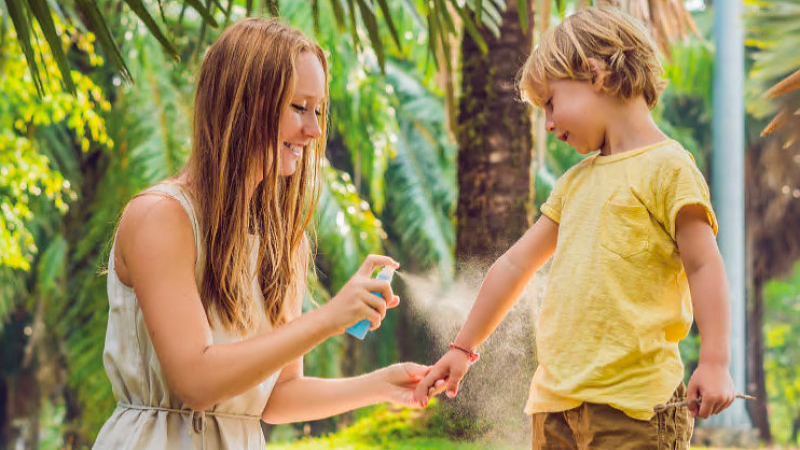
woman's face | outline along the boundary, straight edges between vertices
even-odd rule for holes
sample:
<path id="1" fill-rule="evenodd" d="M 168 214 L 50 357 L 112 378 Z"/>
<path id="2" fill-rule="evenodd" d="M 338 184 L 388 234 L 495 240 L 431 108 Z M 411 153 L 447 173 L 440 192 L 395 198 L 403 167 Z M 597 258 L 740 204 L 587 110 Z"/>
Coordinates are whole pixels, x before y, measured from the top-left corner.
<path id="1" fill-rule="evenodd" d="M 293 174 L 296 170 L 298 161 L 311 141 L 321 136 L 320 117 L 325 95 L 325 74 L 322 66 L 316 55 L 310 52 L 303 52 L 298 56 L 295 66 L 295 83 L 294 92 L 289 105 L 282 113 L 279 126 L 279 138 L 281 157 L 281 175 L 288 176 Z"/>

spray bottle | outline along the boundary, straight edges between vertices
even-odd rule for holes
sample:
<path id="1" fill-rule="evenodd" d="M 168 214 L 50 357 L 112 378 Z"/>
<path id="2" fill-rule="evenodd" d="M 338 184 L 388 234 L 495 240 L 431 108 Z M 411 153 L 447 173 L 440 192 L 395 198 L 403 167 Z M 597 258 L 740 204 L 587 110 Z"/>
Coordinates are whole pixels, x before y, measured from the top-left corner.
<path id="1" fill-rule="evenodd" d="M 359 339 L 363 340 L 365 337 L 371 325 L 370 321 L 365 318 L 354 325 L 346 329 L 347 333 Z M 388 266 L 384 266 L 380 271 L 376 277 L 376 279 L 385 280 L 391 283 L 395 270 L 395 268 Z M 375 292 L 371 293 L 383 298 L 382 294 Z"/>

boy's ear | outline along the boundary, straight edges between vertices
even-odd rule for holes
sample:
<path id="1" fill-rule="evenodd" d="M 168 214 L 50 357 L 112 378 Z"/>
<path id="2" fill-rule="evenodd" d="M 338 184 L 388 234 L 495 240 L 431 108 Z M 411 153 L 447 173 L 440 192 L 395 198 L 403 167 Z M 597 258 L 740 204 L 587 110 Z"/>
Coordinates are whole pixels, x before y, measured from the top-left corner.
<path id="1" fill-rule="evenodd" d="M 593 58 L 588 58 L 588 62 L 591 69 L 593 75 L 592 80 L 592 84 L 594 88 L 598 93 L 602 91 L 606 74 L 604 67 L 597 59 Z"/>

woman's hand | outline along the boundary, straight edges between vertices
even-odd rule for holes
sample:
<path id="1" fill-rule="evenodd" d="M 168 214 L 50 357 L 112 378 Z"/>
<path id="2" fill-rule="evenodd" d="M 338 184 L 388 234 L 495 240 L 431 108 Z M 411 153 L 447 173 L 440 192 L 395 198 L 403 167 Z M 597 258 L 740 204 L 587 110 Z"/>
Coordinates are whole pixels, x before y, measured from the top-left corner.
<path id="1" fill-rule="evenodd" d="M 414 399 L 414 391 L 421 379 L 427 374 L 430 369 L 429 367 L 413 363 L 398 363 L 379 370 L 373 373 L 377 378 L 380 384 L 379 390 L 381 399 L 403 407 L 420 408 L 420 403 Z"/>
<path id="2" fill-rule="evenodd" d="M 395 268 L 399 268 L 399 263 L 387 256 L 379 255 L 369 255 L 358 270 L 339 292 L 339 293 L 323 306 L 331 317 L 331 322 L 337 333 L 343 333 L 345 329 L 365 318 L 371 322 L 371 330 L 377 329 L 385 316 L 387 309 L 397 306 L 400 300 L 393 292 L 389 281 L 370 278 L 376 267 L 390 266 Z M 383 298 L 377 296 L 373 292 L 381 294 Z"/>

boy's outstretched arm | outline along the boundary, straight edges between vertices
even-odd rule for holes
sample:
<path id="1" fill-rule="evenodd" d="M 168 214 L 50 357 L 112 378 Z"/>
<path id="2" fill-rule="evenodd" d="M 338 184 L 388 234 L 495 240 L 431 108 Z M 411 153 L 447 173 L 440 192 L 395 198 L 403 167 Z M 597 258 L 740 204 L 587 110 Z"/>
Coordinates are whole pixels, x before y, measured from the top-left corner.
<path id="1" fill-rule="evenodd" d="M 706 418 L 727 408 L 734 399 L 735 394 L 732 380 L 729 373 L 731 324 L 728 286 L 723 263 L 705 209 L 697 205 L 690 205 L 681 209 L 676 218 L 676 239 L 681 258 L 687 275 L 695 317 L 701 338 L 701 347 L 698 365 L 690 379 L 688 387 L 688 401 L 702 396 L 702 404 L 689 406 L 692 415 Z"/>
<path id="2" fill-rule="evenodd" d="M 468 349 L 477 347 L 491 334 L 520 296 L 532 275 L 551 257 L 555 250 L 559 225 L 543 214 L 532 227 L 505 253 L 495 262 L 485 278 L 472 308 L 455 341 L 456 345 Z M 417 385 L 415 393 L 416 400 L 423 406 L 427 404 L 431 396 L 439 393 L 446 388 L 448 397 L 456 396 L 459 382 L 468 369 L 469 361 L 467 354 L 459 350 L 449 350 Z M 435 384 L 440 380 L 447 380 L 446 384 Z"/>

